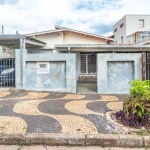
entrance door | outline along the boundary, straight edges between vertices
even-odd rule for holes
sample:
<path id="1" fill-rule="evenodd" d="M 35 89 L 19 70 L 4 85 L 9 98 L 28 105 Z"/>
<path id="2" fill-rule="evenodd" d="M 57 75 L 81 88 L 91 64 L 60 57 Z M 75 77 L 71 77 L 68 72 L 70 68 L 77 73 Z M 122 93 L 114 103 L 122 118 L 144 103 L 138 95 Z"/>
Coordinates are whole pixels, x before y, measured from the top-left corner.
<path id="1" fill-rule="evenodd" d="M 80 93 L 97 93 L 97 84 L 96 79 L 97 81 L 96 69 L 96 65 L 97 59 L 96 54 L 81 54 L 81 69 L 80 73 L 78 77 L 78 83 L 77 92 Z"/>

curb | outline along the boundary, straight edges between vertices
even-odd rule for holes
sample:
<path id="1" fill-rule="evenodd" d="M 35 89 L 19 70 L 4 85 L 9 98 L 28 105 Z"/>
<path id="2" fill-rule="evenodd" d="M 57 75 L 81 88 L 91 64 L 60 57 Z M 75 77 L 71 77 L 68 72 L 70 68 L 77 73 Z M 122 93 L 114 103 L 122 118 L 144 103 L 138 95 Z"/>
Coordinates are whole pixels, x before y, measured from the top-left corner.
<path id="1" fill-rule="evenodd" d="M 93 134 L 88 135 L 78 134 L 74 135 L 70 134 L 62 134 L 58 133 L 54 134 L 44 133 L 37 133 L 39 134 L 34 133 L 32 134 L 1 134 L 0 137 L 0 145 L 20 145 L 18 144 L 27 145 L 25 144 L 32 145 L 40 145 L 59 146 L 92 146 L 111 147 L 128 147 L 133 148 L 150 147 L 150 136 L 129 135 L 124 135 L 104 134 Z"/>

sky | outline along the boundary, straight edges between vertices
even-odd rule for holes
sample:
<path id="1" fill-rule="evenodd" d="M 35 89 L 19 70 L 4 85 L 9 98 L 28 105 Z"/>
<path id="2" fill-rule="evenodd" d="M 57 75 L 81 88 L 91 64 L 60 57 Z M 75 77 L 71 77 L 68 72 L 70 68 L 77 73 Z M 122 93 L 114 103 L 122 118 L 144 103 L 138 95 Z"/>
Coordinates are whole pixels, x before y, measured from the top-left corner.
<path id="1" fill-rule="evenodd" d="M 37 32 L 49 30 L 53 30 L 55 25 L 57 25 L 69 28 L 87 32 L 92 33 L 103 36 L 108 36 L 112 34 L 112 29 L 113 25 L 125 15 L 128 14 L 150 14 L 150 0 L 0 0 L 0 35 L 1 33 L 1 26 L 4 25 L 4 34 L 15 34 L 19 29 L 19 34 L 24 34 Z"/>

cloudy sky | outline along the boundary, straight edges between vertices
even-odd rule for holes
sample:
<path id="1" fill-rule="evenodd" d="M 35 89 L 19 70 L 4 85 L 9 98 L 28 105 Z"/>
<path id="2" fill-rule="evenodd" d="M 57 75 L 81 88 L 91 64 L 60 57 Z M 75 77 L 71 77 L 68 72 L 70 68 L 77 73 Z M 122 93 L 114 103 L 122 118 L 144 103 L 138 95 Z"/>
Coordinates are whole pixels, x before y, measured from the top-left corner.
<path id="1" fill-rule="evenodd" d="M 150 14 L 150 0 L 0 0 L 0 35 L 1 33 L 1 26 L 4 25 L 4 34 L 16 34 L 16 31 L 19 30 L 19 33 L 22 34 L 30 33 L 40 31 L 50 30 L 54 29 L 54 25 L 58 25 L 78 30 L 84 31 L 101 35 L 106 36 L 111 35 L 112 27 L 116 22 L 126 14 Z"/>

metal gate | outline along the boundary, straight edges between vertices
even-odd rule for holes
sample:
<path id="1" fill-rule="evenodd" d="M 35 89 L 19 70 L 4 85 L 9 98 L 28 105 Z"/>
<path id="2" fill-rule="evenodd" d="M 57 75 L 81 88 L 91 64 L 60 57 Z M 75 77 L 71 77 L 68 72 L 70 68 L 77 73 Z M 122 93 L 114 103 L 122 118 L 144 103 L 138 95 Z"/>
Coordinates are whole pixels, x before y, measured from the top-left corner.
<path id="1" fill-rule="evenodd" d="M 81 54 L 81 71 L 78 77 L 80 78 L 78 79 L 88 79 L 86 78 L 90 79 L 94 79 L 94 81 L 97 77 L 96 70 L 96 63 L 97 65 L 96 61 L 97 62 L 96 58 L 96 54 Z"/>
<path id="2" fill-rule="evenodd" d="M 15 58 L 14 51 L 12 50 L 2 50 L 4 51 L 0 51 L 0 87 L 15 87 Z"/>
<path id="3" fill-rule="evenodd" d="M 96 55 L 94 54 L 81 54 L 81 73 L 91 74 L 92 73 L 96 73 Z"/>

